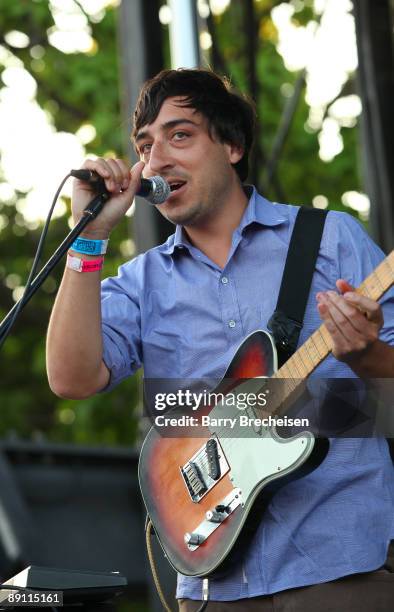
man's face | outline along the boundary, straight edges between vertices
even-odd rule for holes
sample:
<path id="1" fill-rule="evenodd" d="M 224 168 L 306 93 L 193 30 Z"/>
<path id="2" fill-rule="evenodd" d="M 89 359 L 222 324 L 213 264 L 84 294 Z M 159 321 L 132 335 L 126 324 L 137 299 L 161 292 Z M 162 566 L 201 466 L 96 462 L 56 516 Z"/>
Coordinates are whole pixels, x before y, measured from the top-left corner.
<path id="1" fill-rule="evenodd" d="M 172 97 L 165 100 L 155 121 L 142 127 L 136 135 L 136 144 L 141 159 L 146 163 L 143 174 L 147 178 L 158 174 L 168 181 L 172 192 L 167 201 L 157 207 L 164 216 L 173 223 L 185 226 L 194 226 L 204 224 L 226 205 L 226 201 L 235 181 L 235 171 L 232 166 L 242 157 L 242 150 L 232 145 L 219 142 L 214 135 L 209 134 L 208 123 L 205 117 L 191 108 L 181 106 L 183 97 Z"/>

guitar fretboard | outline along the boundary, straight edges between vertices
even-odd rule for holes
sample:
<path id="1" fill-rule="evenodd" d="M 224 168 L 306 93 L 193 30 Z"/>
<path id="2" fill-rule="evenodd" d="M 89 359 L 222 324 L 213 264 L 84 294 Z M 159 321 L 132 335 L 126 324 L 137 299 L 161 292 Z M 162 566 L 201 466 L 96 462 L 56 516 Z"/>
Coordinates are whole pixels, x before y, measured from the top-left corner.
<path id="1" fill-rule="evenodd" d="M 296 392 L 297 388 L 301 386 L 301 382 L 310 375 L 313 370 L 326 358 L 331 351 L 332 347 L 331 337 L 324 323 L 323 323 L 271 378 L 283 380 L 280 396 L 280 406 L 273 410 L 273 414 L 281 412 L 280 408 L 288 397 Z M 356 290 L 356 292 L 377 301 L 390 287 L 394 282 L 394 252 L 393 250 L 363 282 Z"/>

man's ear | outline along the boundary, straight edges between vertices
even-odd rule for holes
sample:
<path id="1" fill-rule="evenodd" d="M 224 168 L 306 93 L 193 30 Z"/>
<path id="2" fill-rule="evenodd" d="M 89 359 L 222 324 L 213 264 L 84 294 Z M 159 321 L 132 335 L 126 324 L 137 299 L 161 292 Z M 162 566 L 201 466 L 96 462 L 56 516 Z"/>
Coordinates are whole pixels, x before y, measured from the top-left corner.
<path id="1" fill-rule="evenodd" d="M 244 154 L 244 148 L 241 146 L 234 143 L 225 143 L 224 146 L 227 153 L 228 157 L 229 160 L 232 165 L 236 164 L 242 158 Z"/>

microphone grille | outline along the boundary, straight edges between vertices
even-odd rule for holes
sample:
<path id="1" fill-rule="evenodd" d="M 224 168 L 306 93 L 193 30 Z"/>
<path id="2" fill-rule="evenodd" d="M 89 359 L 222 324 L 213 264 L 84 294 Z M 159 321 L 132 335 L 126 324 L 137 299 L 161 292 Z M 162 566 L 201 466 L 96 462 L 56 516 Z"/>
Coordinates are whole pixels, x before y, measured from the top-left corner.
<path id="1" fill-rule="evenodd" d="M 151 204 L 155 205 L 163 203 L 169 196 L 171 192 L 170 187 L 168 183 L 165 179 L 160 176 L 155 176 L 150 178 L 150 180 L 152 183 L 152 189 L 150 193 L 145 197 Z"/>

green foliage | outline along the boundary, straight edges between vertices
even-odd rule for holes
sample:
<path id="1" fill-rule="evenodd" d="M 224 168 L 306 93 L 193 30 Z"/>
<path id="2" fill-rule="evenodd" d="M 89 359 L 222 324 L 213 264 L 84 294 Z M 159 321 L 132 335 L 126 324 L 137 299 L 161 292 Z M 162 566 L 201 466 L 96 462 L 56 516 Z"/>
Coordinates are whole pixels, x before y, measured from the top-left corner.
<path id="1" fill-rule="evenodd" d="M 357 215 L 354 211 L 343 206 L 340 198 L 345 191 L 361 190 L 357 153 L 357 127 L 342 129 L 345 150 L 329 163 L 322 161 L 319 156 L 318 132 L 305 129 L 309 111 L 305 98 L 305 87 L 291 122 L 291 127 L 280 157 L 276 174 L 286 200 L 293 203 L 310 205 L 315 195 L 324 195 L 329 200 L 329 207 Z M 258 33 L 256 43 L 257 50 L 255 58 L 258 89 L 256 103 L 258 122 L 257 140 L 265 159 L 269 157 L 287 99 L 282 93 L 282 84 L 294 85 L 299 74 L 287 70 L 277 50 L 277 32 L 271 16 L 272 7 L 282 3 L 274 0 L 255 0 L 254 5 L 256 23 L 255 28 Z M 229 9 L 214 19 L 214 43 L 222 59 L 221 71 L 228 75 L 239 90 L 250 94 L 250 75 L 247 60 L 248 31 L 244 28 L 246 3 L 241 0 L 232 0 Z M 318 21 L 318 17 L 313 13 L 313 0 L 305 0 L 303 8 L 295 13 L 292 22 L 299 26 L 304 26 L 311 20 Z M 265 184 L 264 169 L 261 165 L 255 181 L 262 191 Z M 264 195 L 274 200 L 278 198 L 277 189 L 272 185 Z M 346 85 L 346 95 L 354 92 L 353 75 Z"/>
<path id="2" fill-rule="evenodd" d="M 44 436 L 53 441 L 89 444 L 130 445 L 135 441 L 137 422 L 134 411 L 138 401 L 138 378 L 131 379 L 109 394 L 102 394 L 84 401 L 63 400 L 54 396 L 48 386 L 45 370 L 45 335 L 51 307 L 60 281 L 63 266 L 60 265 L 24 310 L 12 334 L 5 343 L 1 356 L 2 368 L 0 437 L 13 432 L 25 438 Z M 94 44 L 91 53 L 63 53 L 48 43 L 46 32 L 54 23 L 48 2 L 18 2 L 3 0 L 0 15 L 0 31 L 5 34 L 13 30 L 23 31 L 29 37 L 30 43 L 26 48 L 11 48 L 3 37 L 0 43 L 23 62 L 24 66 L 38 82 L 37 102 L 49 112 L 58 131 L 75 132 L 85 123 L 95 125 L 97 136 L 88 146 L 89 152 L 101 156 L 112 150 L 121 156 L 123 127 L 120 116 L 116 27 L 116 9 L 108 8 L 103 19 L 97 23 L 90 23 Z M 26 194 L 17 193 L 13 201 L 0 205 L 1 224 L 0 259 L 0 315 L 4 316 L 14 302 L 12 296 L 13 288 L 24 284 L 30 268 L 41 229 L 30 230 L 15 208 L 17 201 Z M 126 220 L 111 236 L 111 250 L 105 265 L 105 275 L 115 274 L 118 267 L 125 259 L 120 246 L 130 237 Z M 42 263 L 46 261 L 68 232 L 68 214 L 51 222 Z M 38 45 L 43 48 L 39 50 L 40 60 L 32 58 Z"/>

